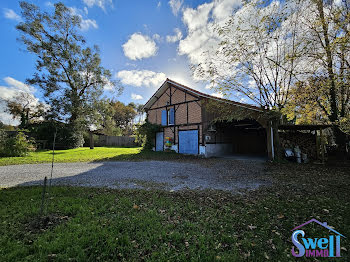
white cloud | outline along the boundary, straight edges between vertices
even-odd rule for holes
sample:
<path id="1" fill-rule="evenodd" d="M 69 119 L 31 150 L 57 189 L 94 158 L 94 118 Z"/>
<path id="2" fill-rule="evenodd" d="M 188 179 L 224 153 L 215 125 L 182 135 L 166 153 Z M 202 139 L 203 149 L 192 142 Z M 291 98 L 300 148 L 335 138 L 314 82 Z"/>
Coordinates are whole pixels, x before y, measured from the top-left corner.
<path id="1" fill-rule="evenodd" d="M 4 102 L 1 102 L 2 101 L 6 100 L 10 100 L 15 97 L 19 94 L 21 93 L 25 93 L 29 94 L 29 97 L 32 102 L 31 102 L 30 106 L 34 106 L 38 105 L 39 101 L 34 95 L 35 90 L 36 89 L 26 84 L 11 77 L 5 77 L 4 80 L 6 82 L 7 86 L 0 86 L 0 117 L 0 121 L 6 124 L 17 125 L 19 124 L 19 121 L 12 118 L 12 115 L 7 112 L 6 111 L 6 107 Z"/>
<path id="2" fill-rule="evenodd" d="M 174 43 L 182 39 L 182 35 L 183 37 L 181 30 L 178 28 L 176 28 L 174 29 L 175 35 L 167 35 L 166 37 L 166 41 L 170 43 Z"/>
<path id="3" fill-rule="evenodd" d="M 45 1 L 45 6 L 50 7 L 50 8 L 54 7 L 54 3 L 50 2 L 52 1 L 47 1 L 46 3 Z"/>
<path id="4" fill-rule="evenodd" d="M 161 6 L 161 1 L 159 1 L 157 5 L 158 10 Z"/>
<path id="5" fill-rule="evenodd" d="M 223 98 L 223 94 L 219 92 L 218 92 L 211 93 L 211 96 L 214 96 L 219 98 Z"/>
<path id="6" fill-rule="evenodd" d="M 193 32 L 195 30 L 200 28 L 204 29 L 206 28 L 211 10 L 213 9 L 214 4 L 213 2 L 211 3 L 206 3 L 201 5 L 196 8 L 198 9 L 187 8 L 183 13 L 183 21 L 188 28 L 189 32 Z"/>
<path id="7" fill-rule="evenodd" d="M 98 28 L 98 26 L 95 20 L 87 19 L 82 19 L 80 24 L 81 28 L 82 31 L 86 31 L 90 29 L 90 27 L 92 27 L 96 29 Z"/>
<path id="8" fill-rule="evenodd" d="M 206 89 L 213 89 L 213 84 L 210 83 L 206 85 L 205 88 Z"/>
<path id="9" fill-rule="evenodd" d="M 18 21 L 21 21 L 21 17 L 11 9 L 5 8 L 4 7 L 3 11 L 5 18 Z"/>
<path id="10" fill-rule="evenodd" d="M 241 6 L 241 0 L 216 0 L 209 3 L 205 3 L 194 8 L 187 8 L 184 10 L 182 19 L 188 31 L 187 36 L 179 41 L 178 50 L 179 55 L 186 55 L 192 65 L 205 64 L 206 60 L 214 56 L 220 42 L 222 40 L 218 34 L 214 30 L 216 25 L 224 25 L 230 18 L 230 16 L 234 14 L 235 9 Z M 195 80 L 201 80 L 199 77 L 195 76 Z"/>
<path id="11" fill-rule="evenodd" d="M 154 34 L 152 37 L 155 41 L 160 42 L 164 41 L 163 40 L 163 38 L 158 34 Z"/>
<path id="12" fill-rule="evenodd" d="M 242 97 L 239 102 L 242 103 L 247 103 L 248 101 L 248 99 L 244 97 Z"/>
<path id="13" fill-rule="evenodd" d="M 183 0 L 171 0 L 168 2 L 172 10 L 172 12 L 176 17 L 181 9 L 183 2 Z"/>
<path id="14" fill-rule="evenodd" d="M 26 84 L 11 77 L 5 77 L 4 80 L 7 84 L 8 85 L 14 89 L 21 91 L 27 92 L 29 93 L 33 93 L 35 92 L 35 88 Z"/>
<path id="15" fill-rule="evenodd" d="M 115 85 L 105 77 L 103 77 L 105 82 L 107 83 L 104 85 L 104 89 L 110 91 L 114 90 L 115 89 Z"/>
<path id="16" fill-rule="evenodd" d="M 90 28 L 94 28 L 96 29 L 98 28 L 98 24 L 97 24 L 96 20 L 90 19 L 84 19 L 82 15 L 84 12 L 80 9 L 74 7 L 70 7 L 71 14 L 74 15 L 78 16 L 81 20 L 80 26 L 82 31 L 86 31 L 90 29 Z"/>
<path id="17" fill-rule="evenodd" d="M 85 4 L 90 8 L 96 5 L 96 6 L 100 7 L 103 11 L 106 11 L 106 7 L 111 6 L 109 7 L 113 8 L 113 0 L 83 0 L 84 4 Z"/>
<path id="18" fill-rule="evenodd" d="M 150 57 L 156 55 L 158 49 L 156 43 L 150 37 L 143 35 L 140 33 L 134 33 L 129 39 L 126 43 L 124 43 L 122 47 L 123 47 L 124 55 L 130 59 L 132 60 L 136 60 Z"/>
<path id="19" fill-rule="evenodd" d="M 120 79 L 123 84 L 128 85 L 140 87 L 142 86 L 151 87 L 157 87 L 165 81 L 166 77 L 167 76 L 163 73 L 159 72 L 155 72 L 148 70 L 122 70 L 117 73 L 117 77 Z"/>
<path id="20" fill-rule="evenodd" d="M 131 95 L 131 99 L 134 100 L 142 100 L 143 98 L 141 95 L 132 93 Z"/>

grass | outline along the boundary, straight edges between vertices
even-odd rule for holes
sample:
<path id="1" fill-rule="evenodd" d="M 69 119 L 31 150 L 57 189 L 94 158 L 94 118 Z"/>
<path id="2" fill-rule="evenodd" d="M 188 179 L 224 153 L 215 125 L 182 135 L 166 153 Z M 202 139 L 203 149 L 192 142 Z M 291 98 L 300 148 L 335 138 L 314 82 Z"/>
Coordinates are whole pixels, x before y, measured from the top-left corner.
<path id="1" fill-rule="evenodd" d="M 96 147 L 92 150 L 86 146 L 81 148 L 65 150 L 55 150 L 55 162 L 59 163 L 78 162 L 103 161 L 129 161 L 152 160 L 162 160 L 171 159 L 192 158 L 189 156 L 184 156 L 170 152 L 155 152 L 143 150 L 141 147 L 133 147 L 129 148 L 123 147 Z M 23 164 L 48 163 L 52 161 L 52 150 L 38 150 L 38 151 L 29 153 L 26 157 L 0 157 L 0 166 Z"/>
<path id="2" fill-rule="evenodd" d="M 171 192 L 151 190 L 117 190 L 65 187 L 53 187 L 47 215 L 43 218 L 38 217 L 41 195 L 41 187 L 30 187 L 12 188 L 0 190 L 0 261 L 137 261 L 141 260 L 154 261 L 291 261 L 295 260 L 313 261 L 312 257 L 295 259 L 291 254 L 291 229 L 313 218 L 324 221 L 346 236 L 350 236 L 348 189 L 350 184 L 349 166 L 328 167 L 312 165 L 273 164 L 269 166 L 266 176 L 273 181 L 273 185 L 241 195 L 235 195 L 218 191 L 195 191 Z M 307 229 L 308 236 L 315 237 L 327 234 L 321 227 L 310 225 Z M 342 257 L 336 261 L 346 261 L 350 258 L 348 252 L 342 249 Z M 348 248 L 348 239 L 342 239 L 342 247 Z"/>

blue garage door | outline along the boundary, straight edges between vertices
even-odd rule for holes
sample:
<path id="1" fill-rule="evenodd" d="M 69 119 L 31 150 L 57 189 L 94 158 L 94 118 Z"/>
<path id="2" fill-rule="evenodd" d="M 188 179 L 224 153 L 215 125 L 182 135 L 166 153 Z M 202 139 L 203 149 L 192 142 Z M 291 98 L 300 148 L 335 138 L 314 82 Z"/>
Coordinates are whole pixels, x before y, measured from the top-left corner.
<path id="1" fill-rule="evenodd" d="M 179 153 L 190 154 L 198 154 L 198 130 L 190 130 L 186 131 L 179 131 Z"/>
<path id="2" fill-rule="evenodd" d="M 157 132 L 156 135 L 156 151 L 163 151 L 164 137 L 163 132 Z"/>

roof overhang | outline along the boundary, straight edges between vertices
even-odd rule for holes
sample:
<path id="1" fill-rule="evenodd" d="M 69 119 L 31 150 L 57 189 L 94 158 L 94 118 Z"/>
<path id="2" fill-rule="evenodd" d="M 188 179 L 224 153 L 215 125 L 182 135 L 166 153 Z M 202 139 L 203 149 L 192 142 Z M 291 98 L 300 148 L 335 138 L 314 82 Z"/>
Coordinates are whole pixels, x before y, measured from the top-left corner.
<path id="1" fill-rule="evenodd" d="M 178 83 L 174 81 L 167 78 L 163 84 L 161 86 L 146 103 L 143 108 L 143 109 L 147 111 L 154 103 L 165 91 L 170 85 L 174 86 L 178 88 L 186 91 L 191 94 L 195 95 L 199 97 L 215 100 L 220 102 L 229 104 L 237 106 L 243 108 L 259 112 L 264 112 L 265 110 L 259 107 L 252 105 L 237 102 L 226 99 L 220 98 L 206 94 Z"/>

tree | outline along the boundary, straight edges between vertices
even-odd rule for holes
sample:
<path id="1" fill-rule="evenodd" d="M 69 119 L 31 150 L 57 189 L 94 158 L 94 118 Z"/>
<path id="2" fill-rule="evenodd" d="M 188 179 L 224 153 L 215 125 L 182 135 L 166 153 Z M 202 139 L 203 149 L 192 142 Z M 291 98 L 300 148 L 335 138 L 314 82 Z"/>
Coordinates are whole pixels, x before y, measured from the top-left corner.
<path id="1" fill-rule="evenodd" d="M 138 120 L 138 124 L 142 124 L 140 123 L 144 122 L 144 116 L 145 114 L 144 109 L 144 105 L 140 104 L 137 104 L 136 109 Z"/>
<path id="2" fill-rule="evenodd" d="M 350 17 L 350 5 L 348 1 L 336 1 L 310 0 L 305 2 L 303 13 L 300 17 L 304 30 L 301 41 L 305 44 L 301 55 L 306 64 L 303 73 L 308 76 L 324 79 L 321 90 L 315 87 L 314 92 L 319 93 L 320 90 L 324 99 L 317 102 L 333 127 L 334 134 L 338 145 L 344 145 L 345 139 L 345 135 L 341 130 L 339 125 L 343 120 L 349 116 L 350 100 L 350 35 L 349 31 Z"/>
<path id="3" fill-rule="evenodd" d="M 104 133 L 108 135 L 113 135 L 114 130 L 116 126 L 115 119 L 114 121 L 115 111 L 112 101 L 108 99 L 102 99 L 100 100 L 95 102 L 94 109 L 94 114 L 93 119 L 95 120 L 92 127 L 89 129 L 103 130 L 103 134 Z"/>
<path id="4" fill-rule="evenodd" d="M 74 127 L 78 131 L 84 128 L 87 128 L 96 121 L 95 116 L 95 106 L 103 92 L 103 87 L 108 86 L 114 88 L 117 84 L 111 80 L 111 72 L 102 67 L 98 47 L 94 46 L 93 48 L 87 47 L 84 39 L 78 32 L 82 18 L 73 14 L 63 3 L 55 3 L 55 9 L 53 13 L 42 12 L 36 5 L 25 2 L 20 2 L 24 21 L 17 25 L 17 28 L 21 34 L 21 40 L 24 44 L 29 52 L 35 54 L 37 58 L 36 65 L 37 71 L 32 78 L 27 80 L 29 84 L 39 86 L 43 91 L 49 105 L 52 117 L 58 119 L 63 119 Z"/>
<path id="5" fill-rule="evenodd" d="M 121 128 L 123 131 L 124 135 L 131 135 L 132 133 L 132 127 L 133 121 L 137 113 L 134 108 L 133 104 L 126 105 L 123 103 L 119 101 L 113 103 L 114 113 L 114 117 L 113 117 L 117 127 Z"/>
<path id="6" fill-rule="evenodd" d="M 282 111 L 286 115 L 287 119 L 292 120 L 297 124 L 329 124 L 328 116 L 330 109 L 327 97 L 328 91 L 327 80 L 324 78 L 318 77 L 312 77 L 306 80 L 298 82 L 291 88 L 290 92 L 289 99 L 286 104 Z"/>
<path id="7" fill-rule="evenodd" d="M 194 67 L 194 74 L 200 78 L 210 79 L 211 83 L 222 93 L 226 94 L 238 92 L 245 99 L 263 107 L 280 111 L 284 106 L 288 98 L 290 88 L 296 80 L 296 74 L 299 63 L 298 54 L 300 50 L 297 39 L 299 35 L 298 16 L 300 10 L 298 5 L 290 6 L 288 0 L 283 3 L 275 1 L 247 1 L 240 10 L 233 15 L 224 26 L 218 25 L 215 30 L 221 42 L 215 54 L 202 54 L 208 56 L 206 63 L 200 64 Z"/>
<path id="8" fill-rule="evenodd" d="M 20 123 L 19 128 L 26 128 L 30 122 L 36 120 L 40 120 L 40 118 L 45 117 L 46 108 L 43 102 L 38 102 L 36 98 L 31 94 L 24 92 L 19 92 L 16 96 L 12 98 L 5 101 L 6 103 L 7 111 L 12 115 L 14 119 L 19 117 Z"/>

